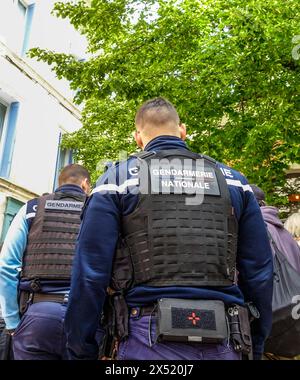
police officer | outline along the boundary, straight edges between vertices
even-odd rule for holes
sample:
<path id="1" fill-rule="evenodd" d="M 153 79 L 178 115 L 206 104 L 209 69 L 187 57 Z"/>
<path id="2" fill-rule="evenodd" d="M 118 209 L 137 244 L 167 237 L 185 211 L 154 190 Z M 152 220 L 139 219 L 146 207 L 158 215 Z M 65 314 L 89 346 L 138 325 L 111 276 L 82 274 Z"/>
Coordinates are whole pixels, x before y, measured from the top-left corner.
<path id="1" fill-rule="evenodd" d="M 273 327 L 269 338 L 266 343 L 265 348 L 266 352 L 263 359 L 272 360 L 291 360 L 294 354 L 295 360 L 300 352 L 299 342 L 300 340 L 299 327 L 296 320 L 290 322 L 292 308 L 285 308 L 286 302 L 291 302 L 294 295 L 298 295 L 300 275 L 300 251 L 298 245 L 289 232 L 285 229 L 283 224 L 279 217 L 279 211 L 276 207 L 267 205 L 265 198 L 265 194 L 262 189 L 253 184 L 250 184 L 254 195 L 260 207 L 263 219 L 266 225 L 273 254 L 274 260 L 274 273 L 273 318 Z M 279 298 L 278 294 L 286 294 L 286 299 L 281 296 Z M 280 312 L 280 318 L 277 317 Z"/>
<path id="2" fill-rule="evenodd" d="M 153 360 L 166 359 L 183 360 L 216 359 L 239 360 L 242 352 L 241 347 L 246 342 L 245 353 L 252 346 L 254 359 L 261 359 L 264 347 L 264 342 L 271 328 L 272 275 L 272 257 L 264 223 L 257 203 L 245 177 L 238 172 L 205 156 L 191 152 L 185 143 L 186 129 L 180 122 L 175 107 L 164 98 L 155 98 L 144 103 L 137 112 L 135 138 L 138 145 L 143 151 L 109 168 L 99 180 L 85 208 L 82 225 L 74 260 L 70 296 L 65 322 L 68 350 L 72 359 L 97 359 L 98 347 L 93 337 L 108 293 L 116 296 L 114 300 L 124 299 L 115 310 L 119 336 L 117 359 L 131 360 L 146 359 Z M 252 344 L 240 320 L 245 318 L 246 302 L 250 305 L 256 318 L 252 324 Z M 226 328 L 226 321 L 230 321 L 231 333 Z M 242 337 L 243 342 L 237 343 L 234 337 Z"/>
<path id="3" fill-rule="evenodd" d="M 53 194 L 46 194 L 30 201 L 21 208 L 11 224 L 2 248 L 0 260 L 0 298 L 2 311 L 7 330 L 13 337 L 13 343 L 14 359 L 19 360 L 57 360 L 66 358 L 66 342 L 63 323 L 70 284 L 70 276 L 75 244 L 80 224 L 80 214 L 87 195 L 90 191 L 90 174 L 82 165 L 72 164 L 65 167 L 59 175 L 59 186 Z"/>

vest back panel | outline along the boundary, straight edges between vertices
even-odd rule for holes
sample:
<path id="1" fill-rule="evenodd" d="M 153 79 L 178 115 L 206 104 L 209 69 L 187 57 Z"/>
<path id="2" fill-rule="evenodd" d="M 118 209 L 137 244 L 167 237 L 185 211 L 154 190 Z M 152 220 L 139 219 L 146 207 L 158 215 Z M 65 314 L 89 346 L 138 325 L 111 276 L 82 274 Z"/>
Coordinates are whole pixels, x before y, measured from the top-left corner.
<path id="1" fill-rule="evenodd" d="M 61 192 L 43 196 L 38 199 L 37 211 L 29 233 L 27 247 L 24 257 L 21 278 L 24 279 L 49 279 L 70 280 L 76 239 L 79 231 L 81 210 L 85 199 L 85 194 L 63 193 Z"/>
<path id="2" fill-rule="evenodd" d="M 139 156 L 138 161 L 140 191 L 138 205 L 134 212 L 123 218 L 123 236 L 129 249 L 134 279 L 133 285 L 146 284 L 150 286 L 229 286 L 234 282 L 237 241 L 237 226 L 226 181 L 220 170 L 216 166 L 216 162 L 208 157 L 197 155 L 190 151 L 161 151 L 153 155 Z"/>

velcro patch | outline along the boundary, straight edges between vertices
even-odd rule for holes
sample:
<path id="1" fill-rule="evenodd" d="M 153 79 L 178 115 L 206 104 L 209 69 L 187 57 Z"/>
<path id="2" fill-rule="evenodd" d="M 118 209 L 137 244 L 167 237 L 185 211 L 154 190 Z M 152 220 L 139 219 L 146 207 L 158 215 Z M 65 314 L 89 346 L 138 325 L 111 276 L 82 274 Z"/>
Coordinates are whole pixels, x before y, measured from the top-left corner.
<path id="1" fill-rule="evenodd" d="M 45 205 L 45 209 L 47 210 L 68 211 L 76 211 L 81 212 L 84 202 L 73 201 L 69 201 L 51 200 L 47 200 Z"/>
<path id="2" fill-rule="evenodd" d="M 192 328 L 197 329 L 212 330 L 216 330 L 216 323 L 215 312 L 212 310 L 203 310 L 187 308 L 181 308 L 171 307 L 172 324 L 172 328 L 183 329 L 190 329 Z"/>
<path id="3" fill-rule="evenodd" d="M 154 162 L 150 167 L 151 188 L 152 193 L 156 193 L 169 194 L 173 193 L 178 194 L 191 194 L 220 195 L 218 180 L 214 169 L 204 165 L 196 167 L 194 162 L 185 162 L 181 164 L 173 163 L 169 165 L 163 165 L 160 163 L 156 166 Z"/>

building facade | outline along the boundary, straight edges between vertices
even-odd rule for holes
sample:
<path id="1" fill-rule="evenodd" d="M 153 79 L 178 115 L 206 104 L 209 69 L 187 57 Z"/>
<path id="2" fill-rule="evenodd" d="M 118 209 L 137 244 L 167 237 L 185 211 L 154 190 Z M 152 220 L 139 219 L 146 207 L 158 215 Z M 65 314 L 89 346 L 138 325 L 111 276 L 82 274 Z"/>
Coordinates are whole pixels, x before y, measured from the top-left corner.
<path id="1" fill-rule="evenodd" d="M 28 58 L 25 53 L 32 47 L 39 47 L 75 55 L 79 59 L 83 58 L 86 45 L 82 36 L 74 30 L 67 20 L 58 19 L 50 13 L 56 0 L 2 0 L 0 14 L 0 244 L 2 243 L 12 219 L 22 205 L 30 199 L 46 192 L 52 192 L 57 184 L 57 177 L 60 169 L 67 164 L 72 162 L 72 151 L 60 150 L 59 145 L 63 133 L 76 131 L 81 127 L 80 118 L 80 111 L 72 102 L 73 93 L 70 89 L 66 81 L 57 79 L 47 64 Z"/>

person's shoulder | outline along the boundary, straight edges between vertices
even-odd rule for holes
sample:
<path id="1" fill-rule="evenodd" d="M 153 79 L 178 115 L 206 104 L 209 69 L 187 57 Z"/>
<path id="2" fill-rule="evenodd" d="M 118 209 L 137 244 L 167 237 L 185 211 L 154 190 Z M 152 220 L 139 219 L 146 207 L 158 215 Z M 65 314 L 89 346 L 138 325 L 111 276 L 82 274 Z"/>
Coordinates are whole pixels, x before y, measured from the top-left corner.
<path id="1" fill-rule="evenodd" d="M 217 162 L 217 165 L 221 171 L 225 178 L 228 185 L 230 186 L 237 187 L 244 191 L 245 192 L 246 191 L 251 193 L 253 192 L 251 187 L 246 177 L 240 172 L 223 163 Z"/>
<path id="2" fill-rule="evenodd" d="M 34 198 L 30 200 L 23 206 L 25 211 L 25 220 L 26 218 L 27 222 L 31 222 L 34 218 L 36 215 L 37 210 L 38 206 L 39 199 L 45 196 L 52 195 L 52 193 L 43 193 L 41 196 Z"/>
<path id="3" fill-rule="evenodd" d="M 253 194 L 253 190 L 249 184 L 247 178 L 240 172 L 225 164 L 217 162 L 217 165 L 221 171 L 227 183 L 233 206 L 235 210 L 235 214 L 238 220 L 242 214 L 245 209 L 249 207 L 254 209 L 259 210 L 259 207 L 257 203 Z"/>
<path id="4" fill-rule="evenodd" d="M 137 158 L 134 155 L 130 156 L 126 159 L 118 161 L 110 161 L 106 162 L 104 166 L 104 170 L 103 174 L 98 177 L 97 184 L 104 179 L 108 178 L 112 173 L 120 173 L 127 172 L 130 176 L 133 168 L 136 167 L 136 162 Z"/>
<path id="5" fill-rule="evenodd" d="M 240 172 L 225 164 L 220 162 L 217 162 L 217 165 L 225 177 L 230 179 L 242 180 L 243 182 L 247 182 L 247 181 L 244 175 Z"/>
<path id="6" fill-rule="evenodd" d="M 32 212 L 32 211 L 36 211 L 37 206 L 39 197 L 32 199 L 28 201 L 26 205 L 27 211 Z"/>
<path id="7" fill-rule="evenodd" d="M 92 190 L 92 195 L 96 193 L 109 192 L 116 193 L 122 193 L 126 192 L 129 186 L 136 186 L 138 183 L 137 174 L 138 176 L 138 168 L 136 164 L 136 157 L 132 156 L 129 156 L 128 159 L 120 161 L 106 163 L 105 171 L 98 179 L 95 187 L 93 191 Z"/>

